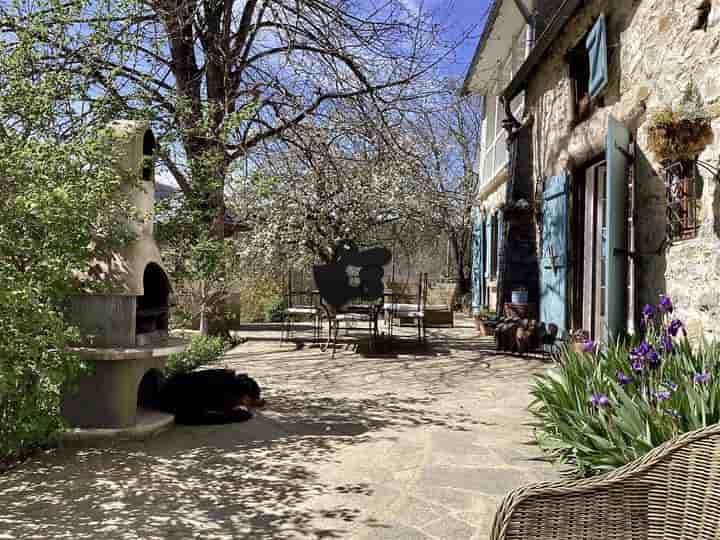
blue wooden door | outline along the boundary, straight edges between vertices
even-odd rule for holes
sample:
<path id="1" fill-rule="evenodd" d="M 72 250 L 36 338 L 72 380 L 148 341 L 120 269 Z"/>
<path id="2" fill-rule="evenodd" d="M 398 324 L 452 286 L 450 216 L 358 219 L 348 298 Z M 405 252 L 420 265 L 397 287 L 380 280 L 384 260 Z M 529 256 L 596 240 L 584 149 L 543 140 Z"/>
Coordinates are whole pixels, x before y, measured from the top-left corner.
<path id="1" fill-rule="evenodd" d="M 543 201 L 542 255 L 540 263 L 540 318 L 546 325 L 553 323 L 558 326 L 558 337 L 564 336 L 567 332 L 568 245 L 569 235 L 569 178 L 567 174 L 547 178 L 544 185 Z"/>
<path id="2" fill-rule="evenodd" d="M 479 213 L 475 218 L 473 226 L 472 272 L 472 308 L 473 314 L 477 314 L 482 310 L 483 306 L 484 275 L 484 244 L 483 240 L 484 232 L 484 222 L 480 218 Z"/>
<path id="3" fill-rule="evenodd" d="M 607 163 L 606 186 L 606 230 L 602 231 L 603 255 L 605 259 L 605 296 L 604 300 L 605 316 L 605 339 L 608 340 L 616 337 L 627 328 L 627 226 L 628 174 L 630 142 L 630 131 L 613 117 L 609 117 L 606 138 L 606 157 Z"/>

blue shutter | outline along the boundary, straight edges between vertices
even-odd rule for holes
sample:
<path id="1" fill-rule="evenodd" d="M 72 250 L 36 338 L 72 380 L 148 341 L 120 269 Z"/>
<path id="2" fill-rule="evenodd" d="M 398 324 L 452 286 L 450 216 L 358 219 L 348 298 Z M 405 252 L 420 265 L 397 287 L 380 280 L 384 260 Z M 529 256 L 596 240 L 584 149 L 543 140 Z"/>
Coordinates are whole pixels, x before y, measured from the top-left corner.
<path id="1" fill-rule="evenodd" d="M 483 304 L 484 276 L 484 246 L 483 241 L 484 227 L 484 223 L 478 215 L 474 221 L 473 230 L 473 241 L 472 260 L 473 264 L 472 273 L 472 308 L 473 314 L 477 314 L 482 310 Z"/>
<path id="2" fill-rule="evenodd" d="M 485 258 L 485 276 L 486 280 L 492 278 L 491 272 L 492 268 L 492 228 L 493 218 L 492 216 L 488 216 L 485 222 L 485 248 L 486 253 Z M 486 303 L 487 305 L 490 299 L 486 299 Z"/>
<path id="3" fill-rule="evenodd" d="M 542 205 L 543 211 L 542 246 L 542 255 L 540 263 L 540 320 L 546 324 L 555 323 L 559 328 L 558 337 L 563 337 L 567 332 L 567 293 L 569 222 L 569 176 L 564 173 L 558 176 L 550 177 L 545 180 Z"/>
<path id="4" fill-rule="evenodd" d="M 497 217 L 498 235 L 498 265 L 497 267 L 499 272 L 499 259 L 501 252 L 501 247 L 503 242 L 504 234 L 504 216 L 502 211 L 498 211 Z"/>
<path id="5" fill-rule="evenodd" d="M 602 14 L 588 36 L 586 43 L 586 48 L 589 55 L 590 70 L 589 93 L 591 99 L 597 97 L 606 87 L 608 83 L 607 38 L 605 14 Z"/>
<path id="6" fill-rule="evenodd" d="M 630 134 L 627 128 L 610 116 L 608 122 L 606 137 L 606 155 L 607 165 L 606 188 L 606 229 L 603 233 L 603 254 L 605 258 L 605 340 L 614 339 L 626 329 L 627 283 L 627 210 L 628 188 L 628 158 L 622 151 L 629 151 L 630 143 Z"/>

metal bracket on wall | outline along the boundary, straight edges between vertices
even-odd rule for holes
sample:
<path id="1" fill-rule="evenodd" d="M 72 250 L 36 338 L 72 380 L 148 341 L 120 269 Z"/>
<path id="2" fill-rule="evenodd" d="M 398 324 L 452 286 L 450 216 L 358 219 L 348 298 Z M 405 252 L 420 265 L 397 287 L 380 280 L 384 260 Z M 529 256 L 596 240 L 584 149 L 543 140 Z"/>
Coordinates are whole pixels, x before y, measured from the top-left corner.
<path id="1" fill-rule="evenodd" d="M 633 150 L 629 150 L 618 145 L 616 145 L 617 150 L 621 152 L 630 162 L 634 162 L 635 158 L 634 152 Z M 631 143 L 631 148 L 633 147 L 632 144 L 632 140 Z"/>
<path id="2" fill-rule="evenodd" d="M 613 256 L 620 256 L 624 255 L 633 258 L 637 257 L 654 256 L 658 256 L 662 255 L 665 250 L 668 243 L 666 239 L 663 239 L 661 243 L 657 249 L 653 251 L 649 251 L 643 252 L 626 250 L 626 249 L 615 248 L 613 251 Z"/>

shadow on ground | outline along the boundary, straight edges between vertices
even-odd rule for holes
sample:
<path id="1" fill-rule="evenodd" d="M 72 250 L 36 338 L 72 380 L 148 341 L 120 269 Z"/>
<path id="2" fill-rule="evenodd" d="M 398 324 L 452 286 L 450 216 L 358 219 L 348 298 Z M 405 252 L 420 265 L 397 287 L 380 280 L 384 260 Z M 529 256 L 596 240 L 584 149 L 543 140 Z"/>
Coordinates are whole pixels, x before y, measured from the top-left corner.
<path id="1" fill-rule="evenodd" d="M 370 432 L 383 432 L 372 439 L 392 438 L 390 430 L 430 424 L 452 430 L 466 430 L 473 420 L 467 415 L 440 414 L 432 411 L 432 399 L 401 398 L 391 392 L 358 400 L 318 397 L 311 400 L 301 391 L 269 397 L 269 410 L 258 414 L 249 422 L 224 426 L 177 427 L 146 443 L 125 443 L 113 448 L 82 450 L 61 449 L 39 455 L 22 466 L 0 477 L 0 538 L 144 539 L 177 538 L 235 539 L 334 538 L 347 537 L 348 527 L 361 517 L 361 509 L 344 505 L 316 510 L 303 509 L 303 501 L 333 491 L 372 495 L 368 485 L 326 485 L 312 470 L 314 465 L 332 463 L 335 455 L 343 447 L 368 442 Z M 316 527 L 317 520 L 340 524 L 333 528 Z M 367 527 L 383 527 L 382 523 L 365 523 Z"/>

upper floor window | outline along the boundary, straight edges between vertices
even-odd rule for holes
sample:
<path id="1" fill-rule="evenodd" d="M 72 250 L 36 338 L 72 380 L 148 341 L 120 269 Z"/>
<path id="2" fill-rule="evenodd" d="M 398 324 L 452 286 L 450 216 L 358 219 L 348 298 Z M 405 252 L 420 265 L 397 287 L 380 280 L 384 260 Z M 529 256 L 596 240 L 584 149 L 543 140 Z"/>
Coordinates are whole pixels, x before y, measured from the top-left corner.
<path id="1" fill-rule="evenodd" d="M 603 98 L 597 99 L 608 83 L 607 46 L 607 38 L 605 18 L 602 14 L 593 27 L 584 37 L 577 46 L 568 52 L 567 56 L 571 86 L 573 121 L 579 123 L 591 116 L 597 103 Z"/>
<path id="2" fill-rule="evenodd" d="M 700 224 L 702 190 L 703 186 L 702 177 L 699 173 L 696 160 L 684 160 L 677 162 L 666 168 L 667 217 L 668 229 L 668 235 L 671 241 L 679 241 L 693 238 L 697 236 Z"/>

